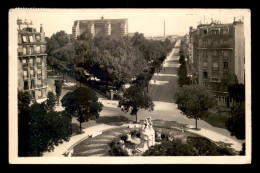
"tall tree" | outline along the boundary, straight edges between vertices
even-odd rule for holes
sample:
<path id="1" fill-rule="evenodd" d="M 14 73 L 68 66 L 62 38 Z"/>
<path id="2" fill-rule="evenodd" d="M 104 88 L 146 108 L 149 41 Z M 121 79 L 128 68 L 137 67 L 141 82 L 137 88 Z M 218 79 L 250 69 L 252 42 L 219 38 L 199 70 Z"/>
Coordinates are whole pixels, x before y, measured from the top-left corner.
<path id="1" fill-rule="evenodd" d="M 191 80 L 190 79 L 187 75 L 187 71 L 186 62 L 184 61 L 180 66 L 180 68 L 178 70 L 178 78 L 177 82 L 178 80 L 178 84 L 181 88 L 183 85 L 189 85 L 191 84 Z"/>
<path id="2" fill-rule="evenodd" d="M 232 108 L 230 112 L 231 116 L 226 122 L 226 126 L 229 131 L 230 131 L 231 135 L 236 137 L 237 139 L 241 139 L 241 140 L 245 139 L 245 104 L 243 101 L 241 104 L 237 104 Z"/>
<path id="3" fill-rule="evenodd" d="M 62 98 L 61 103 L 62 101 L 62 106 L 65 107 L 65 111 L 72 115 L 74 117 L 76 117 L 80 124 L 80 133 L 81 131 L 81 123 L 85 122 L 99 118 L 99 114 L 102 110 L 103 106 L 101 102 L 98 101 L 98 97 L 96 96 L 95 92 L 90 89 L 86 87 L 80 87 L 71 92 L 69 92 Z"/>
<path id="4" fill-rule="evenodd" d="M 216 99 L 207 91 L 205 87 L 200 86 L 196 85 L 193 85 L 189 86 L 185 85 L 181 88 L 179 88 L 179 89 L 175 94 L 175 98 L 177 106 L 178 104 L 178 109 L 189 118 L 191 118 L 195 119 L 195 124 L 197 130 L 197 120 L 198 120 L 208 115 L 208 110 L 213 107 L 216 103 Z"/>
<path id="5" fill-rule="evenodd" d="M 55 80 L 54 86 L 55 84 L 55 90 L 57 98 L 57 104 L 59 107 L 59 98 L 61 94 L 62 90 L 62 81 L 60 80 Z"/>
<path id="6" fill-rule="evenodd" d="M 230 112 L 231 116 L 232 117 L 229 117 L 225 124 L 227 128 L 230 132 L 232 136 L 234 136 L 238 139 L 242 140 L 245 139 L 245 95 L 245 85 L 243 84 L 239 84 L 235 83 L 228 86 L 228 90 L 231 97 L 232 98 L 235 100 L 236 104 L 232 107 Z M 244 154 L 245 152 L 245 143 L 243 143 L 242 148 L 242 150 L 240 154 Z"/>
<path id="7" fill-rule="evenodd" d="M 29 155 L 33 156 L 35 155 L 39 156 L 45 151 L 53 151 L 55 146 L 59 145 L 58 144 L 63 142 L 63 140 L 68 141 L 69 139 L 69 133 L 68 129 L 64 130 L 66 125 L 68 121 L 65 116 L 63 117 L 61 112 L 51 111 L 48 112 L 48 110 L 45 102 L 41 103 L 42 104 L 35 103 L 32 105 L 29 114 L 29 125 L 30 123 L 29 130 L 29 138 L 28 147 Z"/>
<path id="8" fill-rule="evenodd" d="M 245 85 L 243 84 L 232 84 L 228 86 L 228 91 L 230 95 L 236 102 L 241 103 L 245 101 Z"/>
<path id="9" fill-rule="evenodd" d="M 127 112 L 130 110 L 130 114 L 136 116 L 136 123 L 137 121 L 137 114 L 139 110 L 139 109 L 143 109 L 151 111 L 153 111 L 154 107 L 154 104 L 152 100 L 146 93 L 143 88 L 145 87 L 139 85 L 133 84 L 124 92 L 123 97 L 119 102 L 118 108 L 119 107 L 120 107 L 122 111 Z"/>
<path id="10" fill-rule="evenodd" d="M 27 92 L 22 91 L 18 91 L 18 156 L 20 157 L 29 155 L 28 154 L 28 148 L 29 142 L 28 144 L 29 132 L 29 119 L 30 101 L 30 93 L 26 91 Z"/>
<path id="11" fill-rule="evenodd" d="M 56 98 L 53 92 L 49 91 L 47 95 L 47 97 L 46 106 L 48 111 L 53 111 L 56 103 Z"/>

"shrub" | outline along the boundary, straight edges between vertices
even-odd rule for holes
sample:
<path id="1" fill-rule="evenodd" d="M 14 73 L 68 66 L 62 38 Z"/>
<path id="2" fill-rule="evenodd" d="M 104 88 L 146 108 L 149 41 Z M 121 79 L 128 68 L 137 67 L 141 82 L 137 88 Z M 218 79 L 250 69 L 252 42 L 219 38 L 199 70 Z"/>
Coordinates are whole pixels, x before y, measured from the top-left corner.
<path id="1" fill-rule="evenodd" d="M 138 130 L 134 130 L 130 132 L 131 136 L 134 137 L 140 137 L 140 131 Z"/>
<path id="2" fill-rule="evenodd" d="M 198 154 L 198 155 L 207 156 L 225 155 L 233 155 L 231 151 L 230 151 L 225 147 L 219 147 L 214 143 L 208 139 L 203 137 L 188 137 L 187 142 L 191 147 L 194 147 Z"/>
<path id="3" fill-rule="evenodd" d="M 121 140 L 121 136 L 120 138 L 118 138 L 112 141 L 109 146 L 110 146 L 109 154 L 112 156 L 129 156 L 126 150 L 122 148 L 122 145 L 119 141 Z"/>
<path id="4" fill-rule="evenodd" d="M 201 156 L 199 155 L 203 156 L 224 155 L 233 155 L 232 151 L 229 149 L 225 147 L 219 147 L 208 139 L 203 137 L 188 137 L 187 142 L 188 143 L 182 143 L 182 141 L 178 139 L 176 139 L 172 141 L 167 140 L 167 138 L 168 134 L 163 133 L 162 136 L 164 135 L 164 139 L 163 139 L 161 144 L 150 147 L 144 154 L 143 152 L 143 156 Z"/>
<path id="5" fill-rule="evenodd" d="M 186 144 L 183 144 L 180 140 L 176 140 L 170 141 L 163 140 L 161 144 L 160 145 L 156 145 L 151 147 L 147 151 L 143 153 L 143 156 L 196 156 L 196 152 L 193 148 Z"/>

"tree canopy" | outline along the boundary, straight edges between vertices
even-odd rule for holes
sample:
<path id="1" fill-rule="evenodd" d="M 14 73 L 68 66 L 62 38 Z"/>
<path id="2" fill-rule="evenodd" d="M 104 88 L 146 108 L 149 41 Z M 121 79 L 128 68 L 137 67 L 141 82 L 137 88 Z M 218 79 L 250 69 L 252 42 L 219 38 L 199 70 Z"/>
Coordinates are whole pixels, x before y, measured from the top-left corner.
<path id="1" fill-rule="evenodd" d="M 216 99 L 205 89 L 207 88 L 197 85 L 193 85 L 189 86 L 185 85 L 181 88 L 179 88 L 179 89 L 175 94 L 175 98 L 177 106 L 178 104 L 178 109 L 189 118 L 194 118 L 196 122 L 196 129 L 197 127 L 197 120 L 202 118 L 203 117 L 208 115 L 208 110 L 213 107 L 216 103 Z"/>
<path id="2" fill-rule="evenodd" d="M 47 101 L 40 104 L 39 103 L 35 103 L 25 109 L 23 108 L 26 106 L 19 106 L 18 117 L 19 115 L 18 124 L 18 152 L 19 156 L 41 156 L 42 152 L 49 151 L 53 150 L 55 145 L 57 145 L 65 140 L 65 141 L 69 140 L 70 135 L 69 131 L 70 125 L 70 118 L 63 112 L 57 112 L 53 110 L 53 105 L 50 101 L 53 97 L 54 94 L 49 93 L 47 97 Z M 20 92 L 18 100 L 21 102 L 29 98 L 27 94 L 23 92 Z M 19 97 L 22 95 L 24 97 Z"/>
<path id="3" fill-rule="evenodd" d="M 77 119 L 80 123 L 80 131 L 81 129 L 81 123 L 99 118 L 99 114 L 102 110 L 103 106 L 101 102 L 98 101 L 98 97 L 96 96 L 95 92 L 90 89 L 86 87 L 80 87 L 71 92 L 69 92 L 62 98 L 61 103 L 62 101 L 62 106 L 65 107 L 65 111 L 72 115 L 72 116 L 77 118 Z"/>
<path id="4" fill-rule="evenodd" d="M 54 86 L 55 84 L 55 91 L 57 96 L 58 106 L 59 104 L 59 98 L 61 94 L 62 90 L 62 81 L 60 80 L 55 80 Z"/>
<path id="5" fill-rule="evenodd" d="M 136 123 L 137 121 L 137 112 L 140 110 L 138 109 L 143 109 L 151 111 L 153 111 L 154 107 L 154 103 L 153 103 L 151 98 L 147 95 L 143 88 L 143 86 L 140 86 L 136 84 L 133 84 L 124 92 L 123 97 L 119 102 L 119 106 L 117 107 L 120 107 L 122 111 L 127 112 L 130 110 L 130 114 L 132 115 L 136 115 Z"/>
<path id="6" fill-rule="evenodd" d="M 228 86 L 228 91 L 230 95 L 236 102 L 240 103 L 245 101 L 245 85 L 243 84 L 232 84 Z"/>
<path id="7" fill-rule="evenodd" d="M 241 140 L 245 139 L 245 104 L 244 102 L 240 104 L 236 104 L 233 108 L 232 107 L 230 112 L 231 116 L 226 122 L 226 126 L 229 131 L 230 131 L 231 135 L 236 137 L 236 138 Z"/>
<path id="8" fill-rule="evenodd" d="M 119 88 L 122 84 L 131 82 L 131 79 L 136 77 L 144 72 L 145 69 L 151 68 L 151 65 L 159 70 L 160 70 L 161 64 L 172 49 L 175 44 L 166 39 L 165 41 L 147 40 L 143 34 L 135 33 L 134 37 L 131 38 L 126 36 L 116 39 L 110 36 L 98 37 L 93 38 L 90 32 L 86 31 L 79 36 L 77 40 L 75 40 L 67 35 L 63 30 L 54 34 L 53 34 L 51 38 L 47 40 L 47 60 L 49 65 L 59 70 L 68 72 L 78 80 L 87 82 L 87 80 L 82 73 L 78 73 L 80 68 L 105 82 L 106 84 L 111 83 L 114 87 Z M 152 62 L 152 61 L 156 63 L 152 64 L 147 63 Z"/>

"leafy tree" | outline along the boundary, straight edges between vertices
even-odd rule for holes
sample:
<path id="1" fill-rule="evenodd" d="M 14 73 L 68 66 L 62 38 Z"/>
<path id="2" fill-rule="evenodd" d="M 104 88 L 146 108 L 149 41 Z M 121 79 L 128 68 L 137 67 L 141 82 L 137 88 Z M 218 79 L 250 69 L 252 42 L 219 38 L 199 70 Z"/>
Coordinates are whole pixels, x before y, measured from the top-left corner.
<path id="1" fill-rule="evenodd" d="M 38 104 L 39 103 L 34 103 L 31 107 L 29 114 L 30 119 L 29 122 L 30 126 L 29 127 L 29 132 L 30 136 L 29 137 L 29 155 L 35 155 L 40 156 L 40 152 L 41 153 L 47 150 L 48 146 L 49 139 L 48 134 L 49 125 L 45 118 L 46 118 L 47 110 L 45 109 L 45 105 L 44 103 Z"/>
<path id="2" fill-rule="evenodd" d="M 170 141 L 163 140 L 161 144 L 150 147 L 147 151 L 143 153 L 143 156 L 195 156 L 197 155 L 195 150 L 193 148 L 186 144 L 183 144 L 180 140 L 176 140 Z"/>
<path id="3" fill-rule="evenodd" d="M 55 91 L 57 96 L 58 106 L 59 104 L 59 98 L 61 94 L 62 90 L 62 81 L 60 80 L 55 80 L 54 86 L 55 84 Z"/>
<path id="4" fill-rule="evenodd" d="M 180 64 L 184 64 L 185 62 L 185 56 L 183 55 L 181 55 L 179 61 Z"/>
<path id="5" fill-rule="evenodd" d="M 232 108 L 230 112 L 231 116 L 226 122 L 226 126 L 229 131 L 230 131 L 231 135 L 236 137 L 237 139 L 241 139 L 241 140 L 245 139 L 245 104 L 243 101 L 241 104 L 237 104 Z"/>
<path id="6" fill-rule="evenodd" d="M 47 58 L 47 62 L 50 66 L 56 70 L 61 71 L 63 71 L 63 75 L 64 77 L 64 73 L 68 70 L 72 70 L 72 67 L 74 63 L 75 65 L 75 60 L 76 48 L 77 42 L 67 34 L 63 31 L 59 31 L 51 36 L 51 38 L 46 40 L 47 44 L 46 48 Z"/>
<path id="7" fill-rule="evenodd" d="M 197 120 L 202 118 L 208 115 L 208 110 L 214 106 L 216 102 L 216 99 L 207 91 L 205 87 L 200 86 L 196 85 L 193 85 L 189 86 L 185 85 L 177 91 L 175 95 L 176 104 L 178 105 L 178 109 L 189 118 L 194 118 L 195 120 L 196 128 L 197 130 Z"/>
<path id="8" fill-rule="evenodd" d="M 56 98 L 53 92 L 49 91 L 47 95 L 47 97 L 46 106 L 49 111 L 53 111 L 56 103 Z"/>
<path id="9" fill-rule="evenodd" d="M 209 156 L 226 155 L 232 155 L 234 154 L 232 150 L 222 146 L 218 146 L 213 142 L 207 138 L 201 137 L 195 137 L 189 136 L 187 139 L 187 144 L 189 145 L 196 150 L 197 155 L 202 156 Z"/>
<path id="10" fill-rule="evenodd" d="M 236 102 L 240 103 L 245 101 L 245 85 L 243 84 L 232 84 L 228 86 L 228 91 L 232 99 L 233 98 Z"/>
<path id="11" fill-rule="evenodd" d="M 55 145 L 57 145 L 65 140 L 65 141 L 69 140 L 69 132 L 66 128 L 65 125 L 66 125 L 68 121 L 66 117 L 62 116 L 63 115 L 61 112 L 51 111 L 47 112 L 49 111 L 45 108 L 47 107 L 45 102 L 41 103 L 42 104 L 35 103 L 32 105 L 29 114 L 29 125 L 30 123 L 29 129 L 28 150 L 28 155 L 34 156 L 35 155 L 40 156 L 42 152 L 47 151 L 51 151 L 53 150 Z"/>
<path id="12" fill-rule="evenodd" d="M 202 137 L 193 137 L 189 136 L 186 143 L 183 143 L 181 140 L 175 139 L 172 141 L 166 140 L 162 140 L 161 144 L 150 147 L 144 154 L 143 152 L 143 156 L 214 156 L 229 155 L 233 155 L 234 153 L 229 149 L 225 147 L 220 147 L 218 146 L 213 142 L 206 138 Z"/>
<path id="13" fill-rule="evenodd" d="M 18 91 L 18 155 L 19 157 L 23 156 L 27 156 L 28 152 L 28 147 L 29 129 L 29 119 L 30 101 L 30 93 L 26 91 L 27 92 L 22 91 Z"/>
<path id="14" fill-rule="evenodd" d="M 25 91 L 18 91 L 18 113 L 20 113 L 22 111 L 28 111 L 30 106 L 30 93 L 27 91 L 23 92 Z"/>
<path id="15" fill-rule="evenodd" d="M 139 110 L 139 109 L 143 109 L 151 111 L 153 111 L 154 107 L 154 105 L 151 98 L 144 92 L 143 86 L 138 86 L 140 85 L 133 84 L 124 92 L 123 97 L 119 102 L 119 106 L 117 107 L 120 107 L 122 111 L 127 112 L 130 110 L 131 111 L 130 114 L 132 115 L 136 115 L 136 123 L 137 121 L 137 114 Z"/>
<path id="16" fill-rule="evenodd" d="M 150 76 L 146 73 L 140 73 L 142 74 L 138 75 L 136 79 L 133 83 L 136 83 L 137 85 L 144 86 L 147 88 L 147 93 L 148 91 L 148 87 L 150 79 Z"/>
<path id="17" fill-rule="evenodd" d="M 70 114 L 74 117 L 76 117 L 80 124 L 80 132 L 81 130 L 81 123 L 96 119 L 99 117 L 99 112 L 101 112 L 103 107 L 102 103 L 98 102 L 98 98 L 95 93 L 95 92 L 90 89 L 86 87 L 80 87 L 78 88 L 72 92 L 70 92 L 66 93 L 66 94 L 61 101 L 62 102 L 62 106 L 65 107 L 65 111 Z"/>
<path id="18" fill-rule="evenodd" d="M 161 64 L 159 60 L 154 60 L 152 64 L 157 71 L 157 75 L 161 66 Z"/>
<path id="19" fill-rule="evenodd" d="M 184 63 L 180 65 L 180 68 L 178 70 L 178 84 L 181 88 L 183 85 L 190 85 L 191 83 L 190 79 L 187 75 L 187 70 L 186 63 L 184 60 Z"/>

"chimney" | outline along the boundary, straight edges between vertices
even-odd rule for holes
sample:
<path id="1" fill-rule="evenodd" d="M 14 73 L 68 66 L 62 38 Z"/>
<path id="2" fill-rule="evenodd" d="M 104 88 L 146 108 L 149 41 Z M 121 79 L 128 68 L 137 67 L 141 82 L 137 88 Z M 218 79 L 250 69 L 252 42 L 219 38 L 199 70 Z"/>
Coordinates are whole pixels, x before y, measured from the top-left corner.
<path id="1" fill-rule="evenodd" d="M 236 18 L 235 16 L 234 19 L 234 23 L 236 19 Z"/>
<path id="2" fill-rule="evenodd" d="M 40 33 L 41 33 L 45 32 L 43 30 L 42 24 L 40 24 Z"/>

